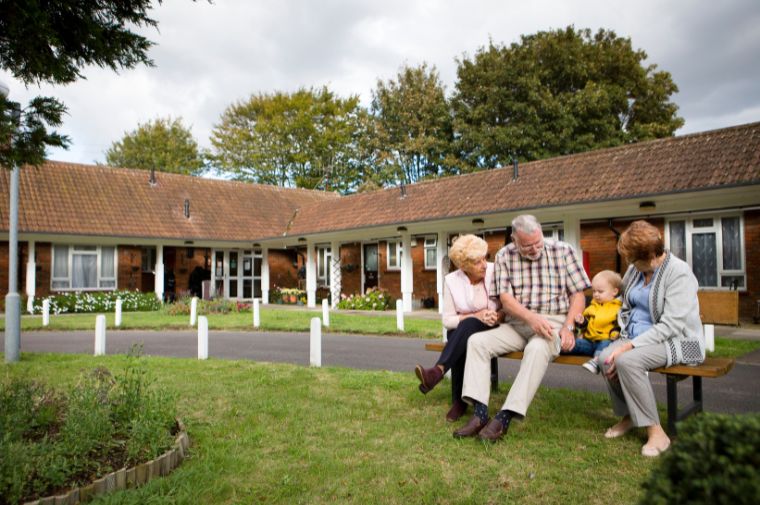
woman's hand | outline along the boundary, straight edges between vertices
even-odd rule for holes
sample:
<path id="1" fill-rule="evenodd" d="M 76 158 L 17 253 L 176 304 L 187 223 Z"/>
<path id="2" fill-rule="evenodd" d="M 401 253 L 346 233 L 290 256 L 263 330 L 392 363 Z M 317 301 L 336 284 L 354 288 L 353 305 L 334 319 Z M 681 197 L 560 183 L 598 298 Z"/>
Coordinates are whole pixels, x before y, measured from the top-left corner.
<path id="1" fill-rule="evenodd" d="M 489 326 L 494 326 L 498 321 L 499 316 L 497 312 L 489 309 L 484 309 L 476 313 L 476 316 L 480 321 Z"/>
<path id="2" fill-rule="evenodd" d="M 614 379 L 617 375 L 615 364 L 615 359 L 620 355 L 632 349 L 634 344 L 629 340 L 623 344 L 616 347 L 608 357 L 605 361 L 605 365 L 607 365 L 607 376 L 610 380 Z"/>

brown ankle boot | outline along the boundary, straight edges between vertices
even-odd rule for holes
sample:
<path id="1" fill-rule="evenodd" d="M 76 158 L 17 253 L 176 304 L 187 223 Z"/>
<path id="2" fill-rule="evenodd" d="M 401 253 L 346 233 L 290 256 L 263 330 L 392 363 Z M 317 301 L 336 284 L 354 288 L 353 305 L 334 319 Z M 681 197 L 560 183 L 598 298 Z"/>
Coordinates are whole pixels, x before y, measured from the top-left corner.
<path id="1" fill-rule="evenodd" d="M 416 374 L 421 383 L 419 387 L 420 391 L 425 394 L 434 388 L 443 378 L 443 373 L 437 365 L 431 368 L 424 368 L 420 365 L 417 365 L 415 369 Z"/>

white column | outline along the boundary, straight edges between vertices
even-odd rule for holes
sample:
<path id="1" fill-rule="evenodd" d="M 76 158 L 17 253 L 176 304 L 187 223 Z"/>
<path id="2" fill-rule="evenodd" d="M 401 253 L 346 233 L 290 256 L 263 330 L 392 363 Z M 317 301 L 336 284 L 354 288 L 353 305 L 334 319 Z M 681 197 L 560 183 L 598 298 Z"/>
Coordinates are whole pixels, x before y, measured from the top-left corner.
<path id="1" fill-rule="evenodd" d="M 444 258 L 447 254 L 448 250 L 447 245 L 448 232 L 437 232 L 436 259 L 436 273 L 438 301 L 438 312 L 443 313 L 443 300 L 444 278 L 447 273 L 448 273 L 444 267 Z"/>
<path id="2" fill-rule="evenodd" d="M 268 258 L 268 248 L 264 247 L 262 249 L 261 280 L 262 301 L 263 305 L 269 305 L 269 296 L 270 280 Z"/>
<path id="3" fill-rule="evenodd" d="M 319 318 L 311 318 L 310 323 L 310 366 L 318 367 L 322 367 L 322 354 L 321 347 L 322 342 L 321 331 L 321 322 Z"/>
<path id="4" fill-rule="evenodd" d="M 331 244 L 330 280 L 330 287 L 331 297 L 330 304 L 332 308 L 336 307 L 340 299 L 340 295 L 342 290 L 341 264 L 340 251 L 340 243 L 334 240 Z"/>
<path id="5" fill-rule="evenodd" d="M 580 261 L 582 258 L 582 253 L 580 240 L 581 236 L 580 225 L 580 219 L 573 217 L 565 217 L 563 221 L 564 237 L 564 241 L 573 246 L 578 255 Z"/>
<path id="6" fill-rule="evenodd" d="M 26 282 L 25 289 L 27 297 L 32 298 L 35 296 L 36 288 L 36 259 L 35 242 L 30 240 L 28 243 L 28 259 L 26 267 Z"/>
<path id="7" fill-rule="evenodd" d="M 105 355 L 106 351 L 106 319 L 105 315 L 96 315 L 95 343 L 94 346 L 94 356 L 100 356 Z"/>
<path id="8" fill-rule="evenodd" d="M 411 235 L 407 232 L 403 232 L 401 235 L 402 248 L 401 269 L 401 289 L 404 311 L 407 312 L 412 312 L 413 278 L 411 248 Z"/>
<path id="9" fill-rule="evenodd" d="M 159 300 L 163 300 L 164 290 L 164 274 L 163 251 L 163 245 L 157 245 L 156 248 L 155 281 L 155 294 Z"/>
<path id="10" fill-rule="evenodd" d="M 314 246 L 311 242 L 307 242 L 306 271 L 307 307 L 312 308 L 316 307 L 316 256 Z"/>

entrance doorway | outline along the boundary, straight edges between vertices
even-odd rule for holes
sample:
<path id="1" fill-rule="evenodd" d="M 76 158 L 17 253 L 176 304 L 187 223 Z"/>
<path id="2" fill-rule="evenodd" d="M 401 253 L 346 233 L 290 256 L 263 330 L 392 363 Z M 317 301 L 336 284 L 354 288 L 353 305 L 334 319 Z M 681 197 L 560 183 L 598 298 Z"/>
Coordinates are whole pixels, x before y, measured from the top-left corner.
<path id="1" fill-rule="evenodd" d="M 363 260 L 364 293 L 371 288 L 376 288 L 378 285 L 378 244 L 365 244 L 363 247 L 363 255 L 364 261 Z"/>

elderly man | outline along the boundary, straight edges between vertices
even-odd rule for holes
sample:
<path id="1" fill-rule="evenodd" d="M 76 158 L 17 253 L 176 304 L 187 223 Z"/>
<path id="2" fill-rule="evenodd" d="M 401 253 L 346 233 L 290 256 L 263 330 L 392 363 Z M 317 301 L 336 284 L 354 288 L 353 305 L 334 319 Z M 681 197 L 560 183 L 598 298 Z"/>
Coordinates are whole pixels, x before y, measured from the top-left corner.
<path id="1" fill-rule="evenodd" d="M 549 364 L 562 350 L 569 351 L 574 347 L 574 319 L 584 310 L 585 302 L 583 290 L 591 285 L 574 250 L 569 244 L 544 238 L 541 224 L 532 215 L 520 215 L 512 221 L 512 243 L 502 248 L 496 255 L 492 293 L 499 294 L 508 321 L 494 329 L 472 335 L 468 343 L 462 399 L 475 407 L 475 414 L 464 427 L 452 433 L 456 438 L 476 436 L 494 442 L 506 434 L 511 419 L 524 417 Z M 490 386 L 490 362 L 493 357 L 513 351 L 525 351 L 519 370 L 501 411 L 489 422 L 488 409 Z"/>

